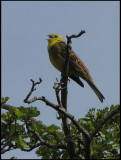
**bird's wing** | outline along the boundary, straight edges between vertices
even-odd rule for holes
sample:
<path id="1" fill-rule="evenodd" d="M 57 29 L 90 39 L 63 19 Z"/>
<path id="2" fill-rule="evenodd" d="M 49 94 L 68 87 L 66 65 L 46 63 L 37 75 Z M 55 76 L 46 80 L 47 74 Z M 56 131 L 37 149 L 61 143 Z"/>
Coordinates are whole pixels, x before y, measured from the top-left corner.
<path id="1" fill-rule="evenodd" d="M 85 65 L 82 61 L 72 49 L 70 56 L 70 62 L 76 69 L 77 71 L 78 69 L 78 73 L 79 72 L 81 77 L 85 79 L 86 77 L 86 81 L 88 79 L 92 81 L 93 83 L 93 80 L 90 74 L 88 69 L 87 69 Z"/>
<path id="2" fill-rule="evenodd" d="M 79 76 L 86 80 L 91 80 L 93 83 L 93 80 L 89 73 L 89 71 L 86 67 L 84 63 L 82 61 L 73 50 L 71 50 L 70 57 L 70 63 L 73 67 L 73 68 L 77 69 L 76 70 L 79 74 Z M 65 49 L 66 43 L 62 42 L 60 43 L 59 43 L 61 50 L 61 55 L 60 53 L 61 58 L 65 59 L 66 50 Z"/>

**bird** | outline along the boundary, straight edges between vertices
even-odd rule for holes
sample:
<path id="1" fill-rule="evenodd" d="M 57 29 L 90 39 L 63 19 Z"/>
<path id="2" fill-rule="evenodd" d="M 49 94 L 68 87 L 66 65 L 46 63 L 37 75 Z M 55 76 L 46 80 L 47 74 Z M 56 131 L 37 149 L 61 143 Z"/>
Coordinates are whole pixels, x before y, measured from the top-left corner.
<path id="1" fill-rule="evenodd" d="M 105 98 L 96 86 L 89 72 L 89 71 L 85 65 L 76 53 L 71 49 L 70 53 L 69 66 L 68 77 L 69 77 L 82 87 L 84 87 L 84 85 L 80 79 L 81 77 L 84 81 L 85 80 L 95 93 L 102 103 Z M 48 50 L 49 58 L 52 64 L 58 71 L 62 72 L 63 64 L 63 63 L 65 59 L 66 51 L 65 46 L 66 48 L 66 43 L 62 37 L 58 34 L 52 34 L 47 36 L 49 36 L 48 40 L 48 44 L 47 48 Z"/>

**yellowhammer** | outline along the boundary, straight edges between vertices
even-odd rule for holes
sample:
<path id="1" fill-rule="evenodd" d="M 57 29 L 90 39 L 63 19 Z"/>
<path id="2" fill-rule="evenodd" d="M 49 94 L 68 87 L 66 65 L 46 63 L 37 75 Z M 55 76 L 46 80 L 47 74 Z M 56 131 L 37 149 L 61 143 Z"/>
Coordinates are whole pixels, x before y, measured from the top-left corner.
<path id="1" fill-rule="evenodd" d="M 86 81 L 96 94 L 100 100 L 102 102 L 103 102 L 104 96 L 102 94 L 95 85 L 93 80 L 89 73 L 88 69 L 86 67 L 79 57 L 77 56 L 73 50 L 72 49 L 70 54 L 69 69 L 69 77 L 75 81 L 81 86 L 84 87 L 84 86 L 80 79 L 78 78 L 80 77 L 84 80 Z M 61 72 L 62 71 L 62 67 L 65 57 L 66 51 L 65 53 L 65 48 L 66 44 L 61 36 L 57 34 L 50 34 L 52 35 L 47 35 L 49 36 L 48 43 L 48 51 L 50 60 L 53 66 Z"/>

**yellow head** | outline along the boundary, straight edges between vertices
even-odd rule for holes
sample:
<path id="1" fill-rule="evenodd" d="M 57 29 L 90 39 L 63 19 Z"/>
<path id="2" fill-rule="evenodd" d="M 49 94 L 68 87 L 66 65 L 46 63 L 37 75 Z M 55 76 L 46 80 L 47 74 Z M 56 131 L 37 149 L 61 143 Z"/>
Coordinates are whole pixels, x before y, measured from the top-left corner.
<path id="1" fill-rule="evenodd" d="M 49 39 L 47 39 L 48 41 L 48 49 L 53 45 L 59 42 L 64 42 L 64 40 L 60 35 L 56 34 L 47 35 L 49 36 Z"/>

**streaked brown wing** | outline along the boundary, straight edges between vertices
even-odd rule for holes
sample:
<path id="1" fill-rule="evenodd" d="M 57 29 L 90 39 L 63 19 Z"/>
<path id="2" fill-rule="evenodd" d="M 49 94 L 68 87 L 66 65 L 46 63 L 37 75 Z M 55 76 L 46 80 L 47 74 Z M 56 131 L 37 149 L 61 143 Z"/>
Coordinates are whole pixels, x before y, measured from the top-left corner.
<path id="1" fill-rule="evenodd" d="M 89 72 L 85 65 L 82 61 L 76 54 L 73 50 L 72 50 L 70 54 L 70 64 L 75 68 L 76 68 L 77 71 L 87 79 L 87 78 L 91 80 L 93 83 L 93 80 L 89 73 Z M 65 52 L 66 54 L 65 48 L 66 44 L 64 42 L 60 42 L 62 43 L 59 43 L 61 50 L 61 55 L 65 60 Z"/>
<path id="2" fill-rule="evenodd" d="M 89 71 L 86 67 L 85 65 L 80 58 L 76 55 L 74 51 L 72 50 L 71 54 L 70 55 L 70 63 L 80 72 L 84 75 L 87 77 L 85 78 L 89 78 L 93 83 L 93 80 L 89 73 Z"/>

